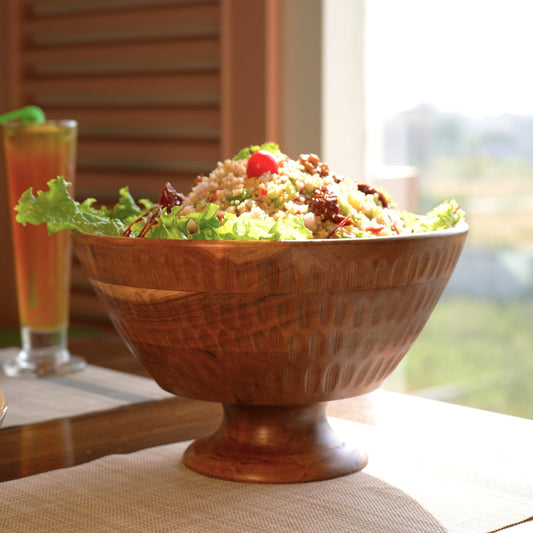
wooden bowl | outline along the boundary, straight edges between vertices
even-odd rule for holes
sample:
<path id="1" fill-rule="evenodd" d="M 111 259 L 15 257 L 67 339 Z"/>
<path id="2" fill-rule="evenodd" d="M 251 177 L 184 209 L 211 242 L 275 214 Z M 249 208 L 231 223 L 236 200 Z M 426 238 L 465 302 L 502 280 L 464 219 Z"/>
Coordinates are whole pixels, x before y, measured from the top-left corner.
<path id="1" fill-rule="evenodd" d="M 367 455 L 342 440 L 330 429 L 326 414 L 327 401 L 362 395 L 377 388 L 400 362 L 424 326 L 452 274 L 467 235 L 467 224 L 452 229 L 417 235 L 380 238 L 267 242 L 219 241 L 175 241 L 72 234 L 77 255 L 119 334 L 160 386 L 178 396 L 223 403 L 225 419 L 217 432 L 193 442 L 184 455 L 184 463 L 195 471 L 223 479 L 264 482 L 294 482 L 324 479 L 353 472 L 365 466 Z"/>

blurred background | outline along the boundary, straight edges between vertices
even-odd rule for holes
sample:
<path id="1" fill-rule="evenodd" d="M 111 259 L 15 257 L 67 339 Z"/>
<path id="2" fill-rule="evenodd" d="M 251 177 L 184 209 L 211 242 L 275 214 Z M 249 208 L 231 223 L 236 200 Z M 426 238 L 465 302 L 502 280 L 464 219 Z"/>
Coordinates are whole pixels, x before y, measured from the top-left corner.
<path id="1" fill-rule="evenodd" d="M 367 163 L 369 169 L 382 165 L 410 165 L 418 169 L 421 211 L 447 198 L 455 197 L 466 211 L 470 229 L 466 247 L 450 285 L 413 349 L 398 370 L 397 381 L 388 385 L 426 396 L 533 418 L 533 157 L 533 77 L 527 66 L 533 38 L 528 25 L 533 17 L 533 4 L 526 0 L 459 1 L 368 0 L 366 12 L 367 52 L 366 70 L 369 141 L 372 148 Z"/>
<path id="2" fill-rule="evenodd" d="M 528 66 L 533 37 L 526 24 L 533 18 L 533 4 L 528 0 L 401 0 L 88 0 L 3 0 L 0 4 L 0 112 L 31 104 L 40 105 L 50 118 L 75 118 L 80 126 L 76 196 L 114 202 L 118 188 L 128 184 L 134 196 L 156 199 L 166 180 L 186 192 L 197 175 L 209 172 L 220 158 L 230 157 L 244 146 L 273 139 L 293 158 L 302 152 L 315 152 L 340 172 L 387 187 L 402 207 L 425 211 L 445 199 L 455 197 L 466 211 L 471 230 L 465 251 L 444 296 L 412 350 L 386 384 L 386 388 L 520 416 L 533 418 L 533 157 L 533 77 Z M 5 178 L 0 160 L 0 209 L 1 285 L 0 330 L 16 331 L 17 323 Z M 75 262 L 72 285 L 71 321 L 74 327 L 109 328 L 108 320 Z"/>

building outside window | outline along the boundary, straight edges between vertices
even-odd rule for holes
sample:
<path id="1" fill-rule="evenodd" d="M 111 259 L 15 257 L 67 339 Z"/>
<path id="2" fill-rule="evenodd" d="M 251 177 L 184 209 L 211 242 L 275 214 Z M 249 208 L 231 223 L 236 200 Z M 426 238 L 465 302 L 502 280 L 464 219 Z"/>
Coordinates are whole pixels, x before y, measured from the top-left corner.
<path id="1" fill-rule="evenodd" d="M 530 64 L 533 36 L 528 25 L 533 17 L 533 4 L 528 0 L 401 0 L 371 0 L 366 3 L 366 55 L 367 167 L 370 174 L 382 165 L 416 167 L 419 177 L 419 206 L 423 212 L 445 199 L 455 197 L 466 211 L 471 234 L 451 282 L 426 327 L 387 387 L 433 398 L 529 418 L 533 417 L 533 303 L 533 80 Z"/>

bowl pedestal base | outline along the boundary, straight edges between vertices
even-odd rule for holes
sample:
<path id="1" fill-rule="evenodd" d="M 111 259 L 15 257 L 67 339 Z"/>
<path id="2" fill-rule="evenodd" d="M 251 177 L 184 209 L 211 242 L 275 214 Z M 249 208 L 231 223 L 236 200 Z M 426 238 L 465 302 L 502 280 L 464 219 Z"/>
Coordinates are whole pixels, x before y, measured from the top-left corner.
<path id="1" fill-rule="evenodd" d="M 327 402 L 301 406 L 253 406 L 229 404 L 224 406 L 224 416 L 221 425 L 217 431 L 193 442 L 187 449 L 183 457 L 184 464 L 192 470 L 208 476 L 226 480 L 265 483 L 291 483 L 324 480 L 352 473 L 363 468 L 367 462 L 366 454 L 351 446 L 332 430 L 326 416 Z"/>

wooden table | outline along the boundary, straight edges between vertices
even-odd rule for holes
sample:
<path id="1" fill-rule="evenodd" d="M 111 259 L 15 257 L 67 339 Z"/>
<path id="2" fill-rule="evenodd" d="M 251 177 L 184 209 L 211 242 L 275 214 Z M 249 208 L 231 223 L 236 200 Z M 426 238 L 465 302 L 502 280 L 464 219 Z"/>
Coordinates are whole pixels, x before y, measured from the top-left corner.
<path id="1" fill-rule="evenodd" d="M 222 408 L 216 404 L 179 398 L 130 405 L 106 411 L 23 426 L 9 427 L 1 430 L 0 449 L 0 482 L 83 463 L 114 453 L 126 453 L 154 446 L 195 438 L 217 427 L 221 418 Z M 83 356 L 91 364 L 144 376 L 148 376 L 142 367 L 118 337 L 112 334 L 73 340 L 70 345 L 72 353 Z M 28 448 L 32 450 L 31 456 L 26 455 Z M 24 439 L 25 446 L 20 445 Z"/>
<path id="2" fill-rule="evenodd" d="M 151 447 L 192 439 L 215 429 L 221 420 L 222 408 L 217 404 L 180 398 L 169 399 L 130 405 L 110 410 L 22 426 L 8 427 L 0 430 L 0 482 L 80 464 L 105 456 L 131 452 Z M 92 364 L 144 376 L 148 375 L 115 334 L 103 334 L 95 337 L 77 339 L 70 342 L 72 352 L 83 356 Z M 374 415 L 372 403 L 368 396 L 329 403 L 329 414 L 336 417 L 372 424 Z M 409 410 L 410 416 L 422 419 L 431 415 L 433 402 L 406 396 L 398 405 L 387 405 L 393 416 Z M 458 407 L 439 403 L 438 416 L 451 418 L 457 416 Z M 485 425 L 487 416 L 494 416 L 494 433 L 498 434 L 498 425 L 502 415 L 482 412 Z M 526 523 L 508 528 L 514 531 L 530 531 L 533 525 L 531 520 Z"/>
<path id="3" fill-rule="evenodd" d="M 131 405 L 105 411 L 23 426 L 3 428 L 0 443 L 0 482 L 19 478 L 56 469 L 80 464 L 114 453 L 127 453 L 154 446 L 192 439 L 218 428 L 222 415 L 222 407 L 218 404 L 182 398 L 171 399 Z M 84 357 L 90 364 L 149 377 L 145 370 L 115 334 L 104 334 L 98 336 L 74 339 L 70 343 L 71 352 Z M 336 402 L 331 405 L 329 413 L 334 416 L 351 420 L 368 421 L 372 413 L 367 411 L 370 407 L 364 398 Z M 32 449 L 32 456 L 27 455 L 27 449 Z"/>

